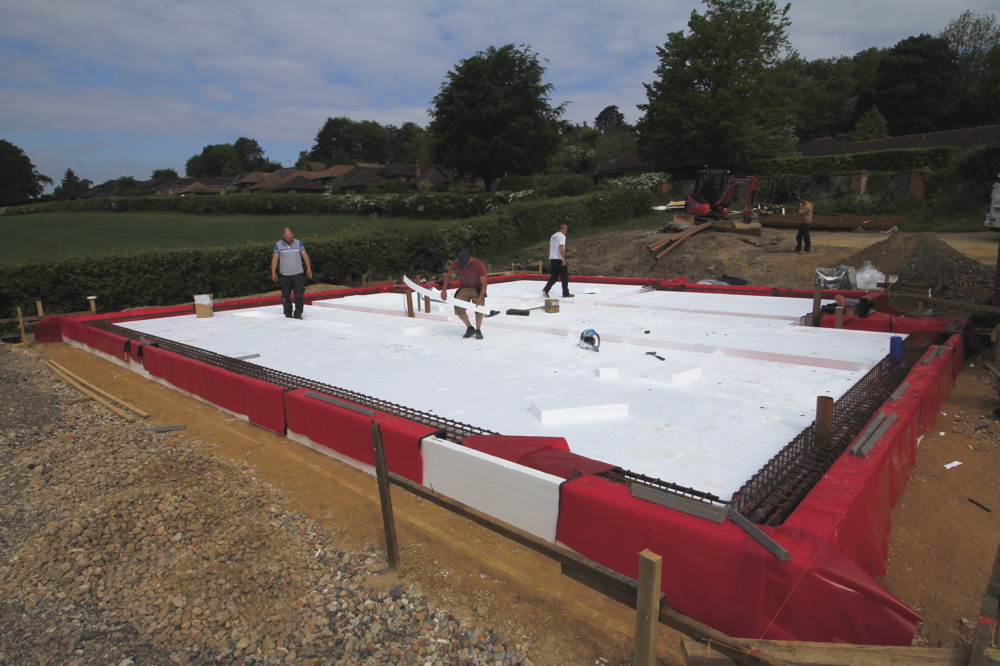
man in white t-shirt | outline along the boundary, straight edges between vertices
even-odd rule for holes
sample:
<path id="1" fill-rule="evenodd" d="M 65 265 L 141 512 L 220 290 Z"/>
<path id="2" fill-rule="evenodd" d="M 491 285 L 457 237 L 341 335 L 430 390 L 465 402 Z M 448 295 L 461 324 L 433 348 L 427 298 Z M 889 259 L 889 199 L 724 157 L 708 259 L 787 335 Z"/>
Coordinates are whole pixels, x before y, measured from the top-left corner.
<path id="1" fill-rule="evenodd" d="M 561 280 L 563 293 L 562 298 L 571 298 L 575 295 L 569 292 L 569 275 L 565 252 L 566 240 L 567 224 L 563 224 L 556 233 L 551 236 L 549 256 L 550 264 L 550 276 L 543 290 L 544 297 L 548 298 L 550 289 L 556 282 Z"/>

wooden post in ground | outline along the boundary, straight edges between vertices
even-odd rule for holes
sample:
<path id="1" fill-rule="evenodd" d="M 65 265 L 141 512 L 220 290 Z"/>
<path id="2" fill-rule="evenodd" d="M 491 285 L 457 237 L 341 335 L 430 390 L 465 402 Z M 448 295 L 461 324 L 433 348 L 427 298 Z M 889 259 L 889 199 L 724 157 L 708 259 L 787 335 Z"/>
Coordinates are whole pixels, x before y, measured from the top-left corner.
<path id="1" fill-rule="evenodd" d="M 407 317 L 411 318 L 415 317 L 414 309 L 413 294 L 413 290 L 407 290 L 405 295 L 406 299 L 406 309 Z"/>
<path id="2" fill-rule="evenodd" d="M 821 310 L 822 306 L 822 288 L 820 285 L 816 285 L 814 289 L 812 321 L 814 327 L 820 327 L 822 318 Z"/>
<path id="3" fill-rule="evenodd" d="M 88 296 L 87 298 L 90 302 L 90 308 L 91 312 L 96 313 L 97 309 L 96 308 L 96 302 L 97 296 Z"/>
<path id="4" fill-rule="evenodd" d="M 634 662 L 635 666 L 656 666 L 657 625 L 659 624 L 661 579 L 662 571 L 662 557 L 646 549 L 639 554 L 639 572 L 636 605 L 635 647 Z"/>
<path id="5" fill-rule="evenodd" d="M 817 396 L 816 408 L 815 435 L 817 443 L 821 443 L 827 439 L 832 432 L 833 424 L 834 398 L 830 396 Z"/>
<path id="6" fill-rule="evenodd" d="M 425 313 L 430 313 L 431 311 L 431 300 L 429 296 L 424 296 L 424 309 Z"/>
<path id="7" fill-rule="evenodd" d="M 389 568 L 394 571 L 398 569 L 399 558 L 397 537 L 394 522 L 390 489 L 390 483 L 380 425 L 372 418 L 371 424 L 376 466 L 376 473 L 379 490 L 380 501 L 386 540 L 386 548 Z"/>
<path id="8" fill-rule="evenodd" d="M 543 273 L 542 266 L 543 268 L 543 261 L 541 260 L 539 260 L 538 265 L 538 273 L 541 274 Z"/>
<path id="9" fill-rule="evenodd" d="M 845 308 L 839 305 L 835 310 L 835 328 L 842 329 L 844 322 Z"/>
<path id="10" fill-rule="evenodd" d="M 44 317 L 44 312 L 42 303 L 39 299 L 36 302 L 37 315 L 40 317 Z"/>
<path id="11" fill-rule="evenodd" d="M 18 306 L 17 311 L 19 325 L 21 338 L 21 344 L 26 344 L 26 332 L 22 314 L 22 310 Z"/>

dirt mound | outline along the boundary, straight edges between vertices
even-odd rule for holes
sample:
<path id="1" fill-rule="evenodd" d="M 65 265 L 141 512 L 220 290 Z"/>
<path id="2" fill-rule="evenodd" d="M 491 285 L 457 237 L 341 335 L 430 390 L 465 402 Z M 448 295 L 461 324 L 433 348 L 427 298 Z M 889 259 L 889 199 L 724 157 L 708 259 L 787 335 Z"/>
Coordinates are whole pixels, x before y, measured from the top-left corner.
<path id="1" fill-rule="evenodd" d="M 850 215 L 822 215 L 816 214 L 813 219 L 812 230 L 837 231 L 853 231 L 859 228 L 876 231 L 886 231 L 903 225 L 905 218 L 898 216 L 883 216 L 879 217 Z M 773 215 L 763 216 L 759 220 L 764 227 L 790 229 L 799 227 L 801 223 L 801 215 L 793 214 Z"/>
<path id="2" fill-rule="evenodd" d="M 992 280 L 993 276 L 989 267 L 968 257 L 944 242 L 934 233 L 925 232 L 893 236 L 840 260 L 839 264 L 848 265 L 860 270 L 866 260 L 887 276 L 897 275 L 900 283 L 936 283 L 940 280 L 945 285 L 955 284 L 960 276 L 964 276 Z"/>

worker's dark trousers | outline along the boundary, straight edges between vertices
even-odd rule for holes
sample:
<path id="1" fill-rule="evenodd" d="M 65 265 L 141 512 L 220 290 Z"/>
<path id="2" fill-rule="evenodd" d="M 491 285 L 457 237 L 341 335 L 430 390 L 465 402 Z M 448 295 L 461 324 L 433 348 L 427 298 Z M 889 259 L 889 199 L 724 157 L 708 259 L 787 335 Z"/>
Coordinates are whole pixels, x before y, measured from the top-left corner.
<path id="1" fill-rule="evenodd" d="M 295 315 L 301 315 L 304 307 L 305 274 L 301 273 L 300 274 L 288 276 L 283 275 L 279 276 L 278 281 L 281 290 L 281 294 L 284 313 L 286 317 L 293 315 L 293 308 L 291 296 L 294 291 Z"/>
<path id="2" fill-rule="evenodd" d="M 807 224 L 800 225 L 800 227 L 796 236 L 796 251 L 800 251 L 804 247 L 805 252 L 809 252 L 811 248 L 811 239 L 810 235 L 811 225 Z"/>
<path id="3" fill-rule="evenodd" d="M 550 260 L 550 277 L 544 288 L 544 292 L 547 294 L 557 281 L 561 280 L 564 297 L 569 294 L 569 276 L 568 265 L 561 260 Z"/>

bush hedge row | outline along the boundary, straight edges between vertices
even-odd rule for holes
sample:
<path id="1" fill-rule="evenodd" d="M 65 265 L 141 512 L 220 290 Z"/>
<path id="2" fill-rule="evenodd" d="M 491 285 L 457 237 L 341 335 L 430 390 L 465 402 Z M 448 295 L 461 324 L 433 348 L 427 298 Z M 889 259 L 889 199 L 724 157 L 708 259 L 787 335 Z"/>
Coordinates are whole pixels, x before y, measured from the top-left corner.
<path id="1" fill-rule="evenodd" d="M 96 295 L 100 311 L 113 311 L 146 306 L 163 306 L 191 302 L 194 294 L 211 293 L 217 298 L 231 298 L 274 290 L 270 277 L 271 244 L 259 242 L 221 248 L 153 250 L 70 258 L 46 262 L 25 262 L 0 265 L 0 310 L 14 317 L 17 306 L 32 313 L 34 301 L 42 300 L 47 312 L 81 311 L 88 307 L 86 296 Z M 348 275 L 356 276 L 369 271 L 381 276 L 409 273 L 433 274 L 442 272 L 461 248 L 483 257 L 505 252 L 545 239 L 563 222 L 575 229 L 602 228 L 648 213 L 655 195 L 647 191 L 621 190 L 563 199 L 517 202 L 489 214 L 467 220 L 444 222 L 435 229 L 398 229 L 389 222 L 373 222 L 370 227 L 310 241 L 307 247 L 317 281 L 338 284 Z"/>
<path id="2" fill-rule="evenodd" d="M 902 149 L 827 156 L 778 158 L 756 162 L 752 169 L 758 175 L 796 174 L 800 175 L 825 174 L 859 170 L 878 171 L 903 171 L 920 168 L 939 169 L 954 165 L 963 152 L 960 148 L 949 146 L 927 149 Z"/>
<path id="3" fill-rule="evenodd" d="M 474 193 L 435 193 L 356 195 L 332 195 L 239 193 L 207 196 L 147 196 L 100 198 L 33 204 L 0 208 L 0 216 L 28 214 L 43 212 L 179 212 L 189 214 L 220 215 L 284 215 L 301 214 L 324 215 L 346 214 L 379 217 L 404 217 L 414 219 L 464 219 L 482 215 L 494 208 L 530 196 L 530 193 L 509 192 Z"/>

